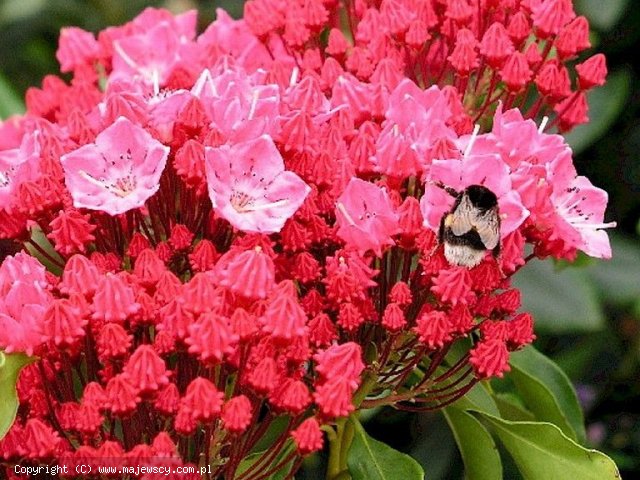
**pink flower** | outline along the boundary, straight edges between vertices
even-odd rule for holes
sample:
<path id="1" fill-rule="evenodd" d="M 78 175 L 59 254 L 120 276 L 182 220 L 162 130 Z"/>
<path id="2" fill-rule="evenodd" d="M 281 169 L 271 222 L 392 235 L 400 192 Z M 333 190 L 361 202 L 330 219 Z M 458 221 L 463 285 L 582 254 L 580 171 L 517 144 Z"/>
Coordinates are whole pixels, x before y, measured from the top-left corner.
<path id="1" fill-rule="evenodd" d="M 131 22 L 134 31 L 134 35 L 124 35 L 113 42 L 113 71 L 110 77 L 117 78 L 132 78 L 147 84 L 164 85 L 172 71 L 180 63 L 191 59 L 189 46 L 195 35 L 196 11 L 190 11 L 175 17 L 166 10 L 147 9 Z"/>
<path id="2" fill-rule="evenodd" d="M 255 79 L 250 77 L 240 68 L 227 68 L 223 70 L 204 70 L 191 91 L 193 95 L 200 99 L 207 113 L 212 120 L 211 126 L 222 134 L 225 141 L 237 143 L 249 140 L 264 134 L 274 134 L 280 99 L 278 86 L 273 84 L 263 85 L 255 84 Z"/>
<path id="3" fill-rule="evenodd" d="M 615 227 L 616 222 L 604 223 L 604 214 L 609 197 L 605 191 L 596 187 L 584 176 L 575 176 L 575 170 L 570 163 L 570 157 L 564 157 L 549 167 L 553 190 L 550 197 L 555 213 L 553 220 L 553 233 L 552 238 L 559 238 L 563 240 L 566 247 L 572 247 L 583 251 L 588 255 L 599 258 L 611 258 L 611 249 L 608 236 L 603 229 Z"/>
<path id="4" fill-rule="evenodd" d="M 99 56 L 100 51 L 100 47 L 93 34 L 77 27 L 66 27 L 61 30 L 58 49 L 56 53 L 56 57 L 60 63 L 62 72 L 68 72 L 73 70 L 77 67 L 89 64 Z"/>
<path id="5" fill-rule="evenodd" d="M 300 208 L 311 188 L 293 172 L 285 171 L 282 157 L 269 136 L 263 135 L 256 139 L 230 146 L 206 149 L 206 169 L 209 193 L 215 211 L 239 230 L 266 233 L 279 232 L 287 220 Z"/>
<path id="6" fill-rule="evenodd" d="M 0 349 L 8 353 L 15 352 L 24 352 L 32 356 L 35 349 L 46 340 L 44 333 L 43 318 L 45 311 L 53 299 L 50 293 L 46 289 L 47 284 L 44 268 L 35 259 L 24 253 L 20 253 L 13 257 L 7 257 L 0 267 Z"/>
<path id="7" fill-rule="evenodd" d="M 167 161 L 169 149 L 153 138 L 144 129 L 121 117 L 112 125 L 98 135 L 94 144 L 85 145 L 61 157 L 61 161 L 65 171 L 66 184 L 72 196 L 75 207 L 102 211 L 115 215 L 140 207 L 158 190 L 160 177 Z"/>
<path id="8" fill-rule="evenodd" d="M 385 115 L 387 124 L 397 125 L 399 132 L 412 140 L 414 149 L 424 156 L 427 150 L 432 147 L 436 140 L 442 138 L 455 139 L 457 134 L 446 124 L 452 117 L 451 109 L 443 92 L 436 85 L 424 91 L 412 81 L 406 78 L 394 89 L 389 98 L 389 104 Z M 424 161 L 428 163 L 429 159 L 425 157 Z"/>
<path id="9" fill-rule="evenodd" d="M 37 133 L 32 133 L 24 136 L 19 147 L 0 151 L 0 209 L 4 208 L 10 210 L 16 202 L 16 196 L 18 188 L 22 183 L 34 180 L 37 172 L 40 153 L 40 148 L 37 141 Z"/>
<path id="10" fill-rule="evenodd" d="M 347 186 L 336 202 L 336 223 L 338 227 L 338 235 L 350 246 L 356 248 L 359 252 L 364 253 L 368 250 L 373 250 L 377 256 L 381 256 L 383 247 L 395 244 L 391 237 L 400 232 L 397 214 L 393 211 L 390 200 L 385 190 L 371 183 L 354 177 L 349 182 Z"/>
<path id="11" fill-rule="evenodd" d="M 247 27 L 244 19 L 234 20 L 223 9 L 216 9 L 216 19 L 198 38 L 197 43 L 208 55 L 206 60 L 211 61 L 211 51 L 224 55 L 231 55 L 240 64 L 252 71 L 272 63 L 272 58 L 269 51 Z"/>
<path id="12" fill-rule="evenodd" d="M 301 423 L 299 427 L 292 431 L 291 436 L 294 438 L 297 449 L 302 455 L 305 455 L 321 449 L 323 445 L 323 434 L 318 422 L 314 417 L 310 417 Z"/>
<path id="13" fill-rule="evenodd" d="M 500 105 L 495 114 L 492 132 L 487 136 L 487 140 L 493 140 L 503 160 L 514 170 L 524 164 L 545 164 L 550 162 L 563 152 L 568 151 L 569 147 L 562 136 L 542 133 L 543 128 L 538 127 L 534 121 L 530 119 L 525 120 L 519 110 L 513 109 L 503 112 Z M 479 141 L 476 147 L 480 148 Z"/>

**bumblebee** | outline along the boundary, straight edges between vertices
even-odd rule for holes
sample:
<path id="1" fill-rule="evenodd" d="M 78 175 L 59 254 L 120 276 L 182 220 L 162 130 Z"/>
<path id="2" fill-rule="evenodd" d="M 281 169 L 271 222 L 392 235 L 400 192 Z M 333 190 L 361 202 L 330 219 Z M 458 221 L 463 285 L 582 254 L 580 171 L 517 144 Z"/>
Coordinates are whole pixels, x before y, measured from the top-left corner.
<path id="1" fill-rule="evenodd" d="M 490 251 L 496 259 L 500 252 L 500 220 L 497 196 L 489 189 L 480 185 L 470 185 L 460 192 L 441 185 L 449 194 L 456 198 L 452 209 L 442 217 L 439 228 L 438 238 L 440 243 L 444 245 L 444 255 L 450 264 L 471 268 L 479 264 L 485 256 L 486 252 Z"/>

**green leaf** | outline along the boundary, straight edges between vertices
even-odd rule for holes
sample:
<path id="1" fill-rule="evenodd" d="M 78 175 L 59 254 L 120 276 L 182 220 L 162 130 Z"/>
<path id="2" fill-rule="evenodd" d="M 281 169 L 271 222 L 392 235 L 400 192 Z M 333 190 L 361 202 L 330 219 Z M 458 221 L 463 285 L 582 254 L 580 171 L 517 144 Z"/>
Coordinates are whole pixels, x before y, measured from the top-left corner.
<path id="1" fill-rule="evenodd" d="M 564 480 L 568 479 L 591 480 L 617 480 L 621 478 L 615 463 L 608 457 L 599 451 L 587 449 L 579 445 L 564 435 L 558 427 L 550 423 L 534 422 L 516 422 L 504 420 L 483 412 L 476 412 L 489 424 L 514 460 L 525 480 Z"/>
<path id="2" fill-rule="evenodd" d="M 16 389 L 16 385 L 19 373 L 22 368 L 35 360 L 35 357 L 29 357 L 23 353 L 7 354 L 0 352 L 0 440 L 4 437 L 12 425 L 18 410 L 19 403 Z"/>
<path id="3" fill-rule="evenodd" d="M 574 153 L 578 153 L 584 150 L 603 136 L 626 107 L 631 85 L 631 73 L 624 68 L 609 75 L 604 86 L 591 90 L 588 95 L 589 115 L 590 121 L 575 128 L 565 136 L 566 140 L 573 149 Z M 609 3 L 599 0 L 595 0 L 601 4 Z"/>
<path id="4" fill-rule="evenodd" d="M 424 474 L 419 464 L 410 456 L 395 450 L 387 445 L 370 437 L 357 419 L 352 416 L 349 420 L 354 425 L 354 436 L 348 456 L 348 467 L 353 480 L 424 480 Z"/>
<path id="5" fill-rule="evenodd" d="M 590 332 L 601 330 L 605 327 L 605 320 L 599 298 L 584 269 L 564 269 L 559 272 L 555 270 L 553 264 L 550 260 L 532 262 L 514 276 L 514 286 L 522 291 L 523 309 L 531 312 L 535 318 L 537 330 L 543 333 L 558 334 Z"/>
<path id="6" fill-rule="evenodd" d="M 577 396 L 569 379 L 566 375 L 554 362 L 531 346 L 511 354 L 510 361 L 512 369 L 510 376 L 527 407 L 535 415 L 537 420 L 553 423 L 561 429 L 565 435 L 581 443 L 585 442 L 586 436 L 582 411 Z"/>
<path id="7" fill-rule="evenodd" d="M 243 473 L 247 471 L 266 454 L 271 453 L 267 450 L 259 452 L 253 453 L 245 457 L 238 466 L 234 478 L 240 477 Z M 266 464 L 258 466 L 253 472 L 265 472 L 276 466 L 288 455 L 295 449 L 292 441 L 288 441 L 287 444 L 268 465 Z M 269 476 L 264 479 L 266 480 L 284 480 L 291 472 L 292 466 L 293 468 L 294 458 L 292 460 L 283 465 L 280 469 Z"/>
<path id="8" fill-rule="evenodd" d="M 467 410 L 471 409 L 485 412 L 496 415 L 499 415 L 499 410 L 491 393 L 488 391 L 486 386 L 482 383 L 478 383 L 467 393 L 453 404 L 456 408 Z"/>
<path id="9" fill-rule="evenodd" d="M 533 413 L 528 410 L 521 400 L 516 394 L 509 392 L 499 393 L 494 394 L 494 399 L 500 411 L 500 417 L 508 420 L 523 421 L 535 421 L 535 417 Z"/>
<path id="10" fill-rule="evenodd" d="M 591 26 L 601 30 L 609 30 L 617 24 L 627 9 L 628 0 L 576 0 L 576 11 L 587 17 Z"/>
<path id="11" fill-rule="evenodd" d="M 5 119 L 12 115 L 24 112 L 24 105 L 19 96 L 7 80 L 0 73 L 0 119 Z"/>
<path id="12" fill-rule="evenodd" d="M 470 414 L 454 406 L 444 408 L 443 413 L 452 430 L 463 460 L 465 468 L 465 479 L 470 480 L 502 480 L 502 465 L 498 451 L 492 437 L 480 421 Z"/>

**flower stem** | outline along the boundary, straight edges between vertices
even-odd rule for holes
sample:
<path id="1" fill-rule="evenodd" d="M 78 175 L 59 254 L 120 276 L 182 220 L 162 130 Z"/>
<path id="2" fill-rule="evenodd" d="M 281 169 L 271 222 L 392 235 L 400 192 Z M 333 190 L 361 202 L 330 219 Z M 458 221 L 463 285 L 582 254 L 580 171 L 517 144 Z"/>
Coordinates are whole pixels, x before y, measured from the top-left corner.
<path id="1" fill-rule="evenodd" d="M 345 480 L 349 478 L 347 462 L 348 458 L 348 454 L 354 437 L 354 430 L 353 423 L 349 417 L 343 417 L 337 420 L 335 430 L 328 433 L 329 443 L 329 456 L 326 480 Z M 356 415 L 361 404 L 367 396 L 376 385 L 377 375 L 373 372 L 368 372 L 364 377 L 361 385 L 354 395 L 353 402 L 356 412 L 353 414 Z"/>

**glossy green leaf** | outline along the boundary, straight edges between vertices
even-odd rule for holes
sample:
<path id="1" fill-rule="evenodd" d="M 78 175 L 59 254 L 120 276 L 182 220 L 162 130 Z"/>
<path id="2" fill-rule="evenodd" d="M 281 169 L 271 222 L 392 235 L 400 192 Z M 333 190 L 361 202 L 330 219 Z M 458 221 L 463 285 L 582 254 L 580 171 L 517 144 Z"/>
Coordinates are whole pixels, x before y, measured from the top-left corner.
<path id="1" fill-rule="evenodd" d="M 576 0 L 575 5 L 577 12 L 587 17 L 591 26 L 603 30 L 609 30 L 619 22 L 625 12 L 628 5 L 628 0 Z"/>
<path id="2" fill-rule="evenodd" d="M 504 393 L 498 393 L 494 394 L 494 399 L 499 409 L 501 418 L 514 421 L 535 421 L 535 415 L 529 411 L 518 396 L 509 392 Z"/>
<path id="3" fill-rule="evenodd" d="M 354 430 L 354 436 L 348 456 L 348 468 L 353 480 L 424 480 L 424 474 L 418 462 L 408 455 L 395 450 L 387 445 L 370 437 L 356 418 L 352 417 L 348 421 L 353 422 Z"/>
<path id="4" fill-rule="evenodd" d="M 479 383 L 453 404 L 456 407 L 463 410 L 469 410 L 471 409 L 485 412 L 496 415 L 499 415 L 499 410 L 495 402 L 492 394 L 487 389 L 484 383 Z"/>
<path id="5" fill-rule="evenodd" d="M 293 451 L 294 447 L 293 442 L 289 441 L 287 445 L 282 449 L 274 459 L 274 460 L 267 464 L 261 464 L 252 471 L 255 472 L 265 472 L 275 467 L 281 462 Z M 260 461 L 268 451 L 262 451 L 260 452 L 252 453 L 243 459 L 236 470 L 234 478 L 238 478 L 244 473 L 251 469 L 253 465 Z M 286 463 L 274 473 L 265 478 L 265 480 L 284 480 L 291 472 L 294 461 L 293 459 Z"/>
<path id="6" fill-rule="evenodd" d="M 605 134 L 626 106 L 631 84 L 631 73 L 626 70 L 620 70 L 609 74 L 606 84 L 589 92 L 588 96 L 589 112 L 589 122 L 577 127 L 564 136 L 576 154 L 583 151 Z M 601 5 L 608 3 L 597 0 Z"/>
<path id="7" fill-rule="evenodd" d="M 565 435 L 584 444 L 586 437 L 583 414 L 577 396 L 569 379 L 566 375 L 554 362 L 531 346 L 529 346 L 521 350 L 512 353 L 510 359 L 511 371 L 510 376 L 528 409 L 535 414 L 537 420 L 553 423 L 561 429 Z"/>
<path id="8" fill-rule="evenodd" d="M 502 480 L 502 465 L 499 453 L 492 437 L 480 421 L 471 414 L 454 406 L 444 408 L 443 413 L 453 433 L 465 466 L 465 479 L 470 480 Z"/>
<path id="9" fill-rule="evenodd" d="M 33 357 L 29 357 L 23 353 L 7 354 L 0 352 L 0 440 L 5 436 L 12 424 L 16 416 L 19 404 L 16 388 L 16 385 L 19 373 L 22 368 L 35 360 Z"/>
<path id="10" fill-rule="evenodd" d="M 12 115 L 24 112 L 24 105 L 18 94 L 16 92 L 6 79 L 0 74 L 0 119 L 5 119 Z"/>
<path id="11" fill-rule="evenodd" d="M 608 457 L 599 451 L 586 449 L 564 435 L 558 427 L 550 423 L 534 422 L 516 422 L 504 420 L 486 413 L 476 412 L 491 427 L 513 459 L 525 480 L 564 480 L 568 479 L 585 480 L 617 480 L 621 478 L 615 463 Z"/>
<path id="12" fill-rule="evenodd" d="M 605 322 L 601 304 L 598 296 L 584 269 L 572 268 L 556 271 L 553 264 L 550 260 L 532 262 L 514 276 L 514 286 L 522 291 L 523 309 L 532 313 L 536 322 L 536 330 L 545 333 L 560 334 L 597 331 L 604 328 Z"/>

